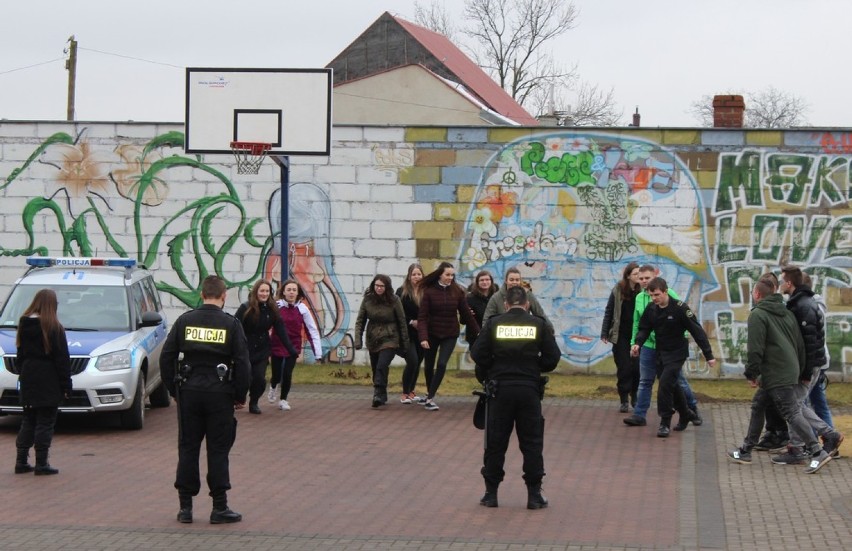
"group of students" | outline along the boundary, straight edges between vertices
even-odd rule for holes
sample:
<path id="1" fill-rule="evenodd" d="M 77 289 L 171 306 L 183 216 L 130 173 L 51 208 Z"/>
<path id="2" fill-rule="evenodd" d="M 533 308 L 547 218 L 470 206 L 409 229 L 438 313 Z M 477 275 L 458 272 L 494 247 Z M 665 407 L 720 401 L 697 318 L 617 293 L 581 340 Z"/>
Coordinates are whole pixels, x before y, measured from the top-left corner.
<path id="1" fill-rule="evenodd" d="M 355 347 L 360 350 L 365 344 L 369 354 L 374 386 L 372 406 L 378 408 L 386 404 L 389 365 L 396 354 L 405 359 L 402 381 L 401 404 L 422 404 L 427 411 L 438 411 L 439 407 L 435 399 L 463 324 L 467 342 L 473 345 L 486 319 L 505 312 L 505 295 L 506 289 L 523 284 L 518 268 L 508 268 L 503 286 L 497 286 L 490 271 L 480 271 L 466 290 L 455 281 L 455 268 L 448 262 L 441 262 L 434 271 L 424 275 L 422 265 L 415 263 L 410 265 L 402 285 L 392 294 L 390 277 L 383 274 L 376 275 L 365 292 L 356 320 L 355 329 Z M 548 327 L 552 330 L 552 326 L 532 293 L 528 293 L 531 312 L 545 319 Z M 422 362 L 426 383 L 426 395 L 421 397 L 415 391 Z"/>
<path id="2" fill-rule="evenodd" d="M 302 348 L 303 330 L 307 335 L 315 358 L 322 358 L 321 338 L 315 321 L 308 308 L 303 302 L 305 297 L 298 283 L 293 279 L 284 280 L 273 297 L 272 284 L 263 279 L 255 283 L 250 291 L 248 300 L 238 307 L 235 316 L 241 323 L 247 340 L 251 367 L 251 381 L 249 391 L 249 413 L 262 414 L 259 403 L 266 389 L 266 370 L 271 361 L 272 373 L 267 399 L 272 404 L 278 403 L 278 409 L 286 411 L 291 409 L 288 398 L 292 383 L 293 371 Z"/>
<path id="3" fill-rule="evenodd" d="M 825 337 L 825 302 L 812 290 L 810 277 L 797 266 L 784 266 L 779 279 L 773 272 L 762 275 L 752 290 L 753 307 L 748 319 L 747 363 L 744 373 L 750 385 L 756 389 L 752 402 L 747 434 L 741 446 L 727 452 L 728 459 L 736 463 L 751 464 L 753 451 L 771 451 L 771 463 L 781 465 L 807 465 L 805 473 L 815 473 L 836 455 L 845 436 L 833 428 L 831 413 L 825 396 L 826 376 L 829 360 Z M 710 365 L 715 363 L 707 336 L 693 313 L 656 273 L 656 267 L 633 262 L 624 267 L 621 279 L 611 292 L 605 312 L 601 333 L 602 342 L 612 343 L 621 412 L 626 413 L 633 407 L 633 414 L 622 421 L 629 426 L 644 426 L 654 379 L 660 379 L 657 404 L 661 423 L 656 436 L 669 437 L 673 411 L 680 413 L 675 431 L 685 430 L 689 423 L 701 425 L 694 396 L 681 371 L 689 353 L 685 332 L 692 335 Z M 785 304 L 781 294 L 790 296 Z"/>
<path id="4" fill-rule="evenodd" d="M 832 419 L 825 396 L 826 371 L 830 362 L 825 340 L 825 304 L 813 290 L 809 276 L 796 266 L 786 266 L 781 269 L 780 279 L 770 272 L 761 277 L 752 289 L 753 307 L 748 319 L 747 363 L 744 374 L 751 387 L 756 389 L 752 399 L 747 433 L 741 446 L 726 453 L 730 461 L 741 464 L 751 464 L 753 451 L 769 451 L 777 454 L 771 456 L 771 463 L 781 465 L 806 465 L 805 473 L 814 474 L 838 454 L 844 436 L 833 428 Z M 781 294 L 789 296 L 785 304 Z M 766 433 L 760 438 L 765 425 Z"/>
<path id="5" fill-rule="evenodd" d="M 682 367 L 689 353 L 685 332 L 692 334 L 710 364 L 715 363 L 706 335 L 694 315 L 662 278 L 656 277 L 657 269 L 654 265 L 632 262 L 624 267 L 621 279 L 612 290 L 604 314 L 600 339 L 605 343 L 611 343 L 615 362 L 621 413 L 628 413 L 631 406 L 634 412 L 622 421 L 629 427 L 645 426 L 655 379 L 661 379 L 657 402 L 658 412 L 662 421 L 658 431 L 659 437 L 668 437 L 672 428 L 670 424 L 672 404 L 679 412 L 679 421 L 672 429 L 676 431 L 684 431 L 690 422 L 697 427 L 703 423 L 694 393 L 682 372 Z M 664 333 L 670 328 L 673 332 L 660 341 L 661 328 Z M 660 316 L 663 311 L 669 315 Z"/>

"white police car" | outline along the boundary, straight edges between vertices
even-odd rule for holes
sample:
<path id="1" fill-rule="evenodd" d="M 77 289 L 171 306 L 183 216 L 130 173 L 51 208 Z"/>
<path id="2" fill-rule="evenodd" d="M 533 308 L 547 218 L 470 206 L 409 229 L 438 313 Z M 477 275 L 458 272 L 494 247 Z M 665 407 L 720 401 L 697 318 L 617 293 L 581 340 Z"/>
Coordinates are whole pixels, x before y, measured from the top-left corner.
<path id="1" fill-rule="evenodd" d="M 58 316 L 65 329 L 70 352 L 73 389 L 71 396 L 60 407 L 61 412 L 117 412 L 123 428 L 136 430 L 143 428 L 146 399 L 154 407 L 167 407 L 171 401 L 160 376 L 159 356 L 169 328 L 152 275 L 132 259 L 62 258 L 31 257 L 26 260 L 31 267 L 15 284 L 0 313 L 0 350 L 4 365 L 0 372 L 0 412 L 21 412 L 18 385 L 18 367 L 16 363 L 16 329 L 21 315 L 31 302 L 36 292 L 44 288 L 54 289 L 58 298 Z"/>

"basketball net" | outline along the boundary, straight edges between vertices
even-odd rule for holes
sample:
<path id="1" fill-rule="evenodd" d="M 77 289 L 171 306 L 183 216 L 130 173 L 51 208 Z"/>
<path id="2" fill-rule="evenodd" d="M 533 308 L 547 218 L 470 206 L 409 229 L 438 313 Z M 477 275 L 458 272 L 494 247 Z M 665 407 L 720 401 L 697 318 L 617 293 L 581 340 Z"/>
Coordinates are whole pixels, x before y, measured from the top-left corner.
<path id="1" fill-rule="evenodd" d="M 238 174 L 258 174 L 261 165 L 271 147 L 271 143 L 232 141 L 230 145 L 236 161 Z"/>

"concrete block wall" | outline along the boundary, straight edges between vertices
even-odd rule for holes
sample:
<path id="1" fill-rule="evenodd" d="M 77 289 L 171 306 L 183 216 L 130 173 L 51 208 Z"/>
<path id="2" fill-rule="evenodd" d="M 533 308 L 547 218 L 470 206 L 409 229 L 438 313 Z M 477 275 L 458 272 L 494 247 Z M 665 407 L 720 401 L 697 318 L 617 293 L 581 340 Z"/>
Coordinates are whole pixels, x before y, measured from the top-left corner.
<path id="1" fill-rule="evenodd" d="M 711 369 L 693 347 L 686 371 L 698 377 L 736 377 L 742 374 L 751 286 L 759 275 L 789 262 L 804 266 L 828 304 L 827 329 L 832 371 L 846 377 L 852 312 L 852 171 L 852 129 L 753 130 L 735 129 L 591 129 L 463 127 L 344 127 L 334 128 L 331 157 L 291 157 L 288 274 L 303 284 L 321 328 L 331 361 L 366 363 L 365 355 L 353 352 L 351 334 L 363 291 L 376 273 L 387 273 L 397 287 L 411 262 L 420 261 L 428 271 L 444 259 L 456 264 L 459 281 L 466 285 L 479 270 L 489 269 L 499 281 L 508 267 L 519 267 L 558 330 L 564 370 L 613 373 L 610 347 L 600 342 L 600 324 L 609 293 L 627 262 L 652 263 L 697 313 L 721 362 Z M 219 273 L 232 287 L 227 307 L 233 311 L 257 278 L 280 279 L 280 169 L 269 159 L 257 176 L 238 175 L 230 155 L 185 155 L 181 124 L 25 122 L 0 123 L 0 297 L 5 297 L 30 254 L 131 256 L 151 266 L 173 318 L 198 300 L 201 273 Z M 452 367 L 471 368 L 461 340 Z"/>

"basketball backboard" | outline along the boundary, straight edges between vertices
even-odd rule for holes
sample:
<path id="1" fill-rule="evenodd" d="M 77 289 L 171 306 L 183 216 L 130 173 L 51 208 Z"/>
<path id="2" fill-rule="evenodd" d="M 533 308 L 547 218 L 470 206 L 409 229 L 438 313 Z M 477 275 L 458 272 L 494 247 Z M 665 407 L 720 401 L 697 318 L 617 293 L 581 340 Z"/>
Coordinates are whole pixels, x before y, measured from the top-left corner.
<path id="1" fill-rule="evenodd" d="M 232 154 L 231 141 L 271 143 L 270 155 L 330 155 L 330 144 L 332 91 L 332 69 L 186 68 L 186 83 L 185 152 L 196 154 Z"/>

